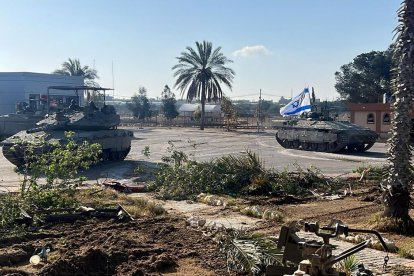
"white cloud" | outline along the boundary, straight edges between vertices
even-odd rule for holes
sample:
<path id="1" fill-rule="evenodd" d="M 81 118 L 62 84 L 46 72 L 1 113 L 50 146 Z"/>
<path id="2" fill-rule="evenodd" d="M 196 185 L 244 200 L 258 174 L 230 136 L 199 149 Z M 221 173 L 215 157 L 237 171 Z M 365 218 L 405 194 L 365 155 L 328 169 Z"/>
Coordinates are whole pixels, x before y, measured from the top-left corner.
<path id="1" fill-rule="evenodd" d="M 256 45 L 254 46 L 247 46 L 233 52 L 233 55 L 237 57 L 242 57 L 261 56 L 265 56 L 273 54 L 264 46 L 262 45 Z"/>

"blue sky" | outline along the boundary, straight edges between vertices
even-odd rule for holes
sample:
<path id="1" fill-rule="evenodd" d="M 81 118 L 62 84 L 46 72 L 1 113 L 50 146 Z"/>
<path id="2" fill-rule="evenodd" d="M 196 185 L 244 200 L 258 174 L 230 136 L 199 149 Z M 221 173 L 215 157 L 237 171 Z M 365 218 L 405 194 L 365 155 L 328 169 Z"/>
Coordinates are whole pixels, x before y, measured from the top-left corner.
<path id="1" fill-rule="evenodd" d="M 61 63 L 69 58 L 79 58 L 83 65 L 95 66 L 100 77 L 98 81 L 103 87 L 112 87 L 112 61 L 114 65 L 115 96 L 131 97 L 140 85 L 146 87 L 150 97 L 158 97 L 166 83 L 173 88 L 174 80 L 171 67 L 176 64 L 176 58 L 188 46 L 195 47 L 195 41 L 210 40 L 214 47 L 221 46 L 224 54 L 235 62 L 230 65 L 236 72 L 232 91 L 225 90 L 227 95 L 234 99 L 257 99 L 262 88 L 263 98 L 277 100 L 279 96 L 289 97 L 303 90 L 304 86 L 314 86 L 317 97 L 331 99 L 338 96 L 334 87 L 335 81 L 334 74 L 342 65 L 350 62 L 356 55 L 374 50 L 385 50 L 392 41 L 394 28 L 397 24 L 396 12 L 401 1 L 397 0 L 229 0 L 112 0 L 75 0 L 69 1 L 47 0 L 0 0 L 0 71 L 5 72 L 23 71 L 48 73 L 60 67 Z M 173 90 L 179 98 L 181 92 Z"/>

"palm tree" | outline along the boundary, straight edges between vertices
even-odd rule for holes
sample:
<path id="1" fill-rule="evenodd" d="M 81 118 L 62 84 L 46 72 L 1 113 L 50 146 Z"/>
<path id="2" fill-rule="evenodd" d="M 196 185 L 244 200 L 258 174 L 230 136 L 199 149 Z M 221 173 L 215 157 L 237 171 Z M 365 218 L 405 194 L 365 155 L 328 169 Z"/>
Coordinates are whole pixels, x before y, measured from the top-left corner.
<path id="1" fill-rule="evenodd" d="M 384 180 L 383 185 L 385 189 L 383 196 L 384 202 L 384 216 L 387 217 L 401 219 L 406 226 L 413 221 L 409 216 L 411 183 L 410 176 L 412 169 L 410 162 L 411 158 L 410 130 L 411 128 L 411 102 L 414 94 L 414 43 L 413 39 L 414 35 L 414 0 L 404 0 L 398 12 L 399 25 L 396 29 L 397 38 L 394 47 L 394 58 L 396 66 L 394 70 L 393 89 L 394 100 L 393 105 L 394 110 L 392 124 L 392 136 L 390 139 L 390 144 L 387 176 Z"/>
<path id="2" fill-rule="evenodd" d="M 179 63 L 171 68 L 175 70 L 174 77 L 178 77 L 175 84 L 175 87 L 181 90 L 182 96 L 187 90 L 187 100 L 191 101 L 195 98 L 199 98 L 201 101 L 202 110 L 201 111 L 201 120 L 200 129 L 204 130 L 205 105 L 206 101 L 211 102 L 211 100 L 216 101 L 221 99 L 223 93 L 220 84 L 223 83 L 231 89 L 231 84 L 235 74 L 233 70 L 224 66 L 232 61 L 226 58 L 221 52 L 221 46 L 213 50 L 211 42 L 202 41 L 202 43 L 196 42 L 197 49 L 195 50 L 190 47 L 186 47 L 187 52 L 182 52 L 180 57 L 177 57 Z"/>
<path id="3" fill-rule="evenodd" d="M 94 80 L 99 78 L 97 74 L 97 70 L 93 69 L 92 69 L 88 66 L 81 66 L 79 59 L 73 59 L 69 58 L 67 62 L 66 60 L 62 65 L 62 69 L 58 69 L 53 72 L 55 74 L 74 76 L 80 76 L 84 77 L 86 86 L 87 85 L 94 86 L 98 86 L 98 85 Z"/>

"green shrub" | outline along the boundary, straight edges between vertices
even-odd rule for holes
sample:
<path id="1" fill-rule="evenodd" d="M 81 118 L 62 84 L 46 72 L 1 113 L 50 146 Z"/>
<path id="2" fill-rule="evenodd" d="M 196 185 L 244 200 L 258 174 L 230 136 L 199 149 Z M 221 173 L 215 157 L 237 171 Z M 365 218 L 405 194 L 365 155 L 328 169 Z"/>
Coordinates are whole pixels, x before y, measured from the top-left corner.
<path id="1" fill-rule="evenodd" d="M 179 151 L 170 143 L 169 156 L 165 156 L 161 159 L 165 162 L 155 174 L 155 181 L 149 185 L 150 189 L 158 192 L 161 198 L 182 200 L 183 199 L 194 199 L 199 193 L 238 195 L 243 195 L 252 194 L 267 195 L 275 193 L 294 194 L 307 194 L 309 189 L 320 188 L 339 189 L 344 183 L 336 179 L 326 178 L 317 168 L 311 168 L 304 170 L 297 166 L 296 171 L 289 171 L 285 170 L 280 172 L 265 168 L 257 155 L 251 151 L 247 151 L 243 154 L 239 155 L 226 155 L 209 161 L 199 162 L 190 159 L 185 152 Z"/>
<path id="2" fill-rule="evenodd" d="M 14 220 L 20 216 L 20 208 L 22 207 L 23 203 L 19 195 L 20 194 L 12 193 L 2 193 L 4 194 L 0 194 L 0 228 L 3 229 L 9 229 L 13 227 L 14 225 Z"/>
<path id="3" fill-rule="evenodd" d="M 78 144 L 73 140 L 74 132 L 66 132 L 67 143 L 64 144 L 54 143 L 48 146 L 46 141 L 42 141 L 34 143 L 20 142 L 14 147 L 23 151 L 24 155 L 25 165 L 17 172 L 23 176 L 20 191 L 19 193 L 2 195 L 0 206 L 1 211 L 0 220 L 2 229 L 16 227 L 15 223 L 15 219 L 20 216 L 21 208 L 32 214 L 41 209 L 75 207 L 77 203 L 75 195 L 75 189 L 86 178 L 77 176 L 79 171 L 87 169 L 93 164 L 99 161 L 100 148 L 100 144 L 90 144 L 86 142 Z"/>

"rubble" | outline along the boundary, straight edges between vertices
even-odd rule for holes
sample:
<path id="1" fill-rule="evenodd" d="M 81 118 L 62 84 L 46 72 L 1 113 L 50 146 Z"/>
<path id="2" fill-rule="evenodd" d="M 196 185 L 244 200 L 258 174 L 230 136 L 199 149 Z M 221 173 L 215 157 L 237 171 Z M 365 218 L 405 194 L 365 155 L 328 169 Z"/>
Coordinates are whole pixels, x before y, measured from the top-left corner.
<path id="1" fill-rule="evenodd" d="M 129 214 L 129 212 L 121 205 L 119 203 L 117 208 L 93 208 L 84 206 L 80 206 L 79 208 L 50 209 L 38 210 L 36 212 L 36 221 L 31 215 L 30 217 L 26 211 L 22 209 L 20 218 L 16 219 L 16 223 L 23 224 L 30 226 L 34 224 L 63 223 L 72 223 L 78 220 L 83 220 L 91 218 L 96 218 L 115 219 L 119 221 L 130 221 L 135 219 Z"/>
<path id="2" fill-rule="evenodd" d="M 124 193 L 140 193 L 147 192 L 147 186 L 144 184 L 124 183 L 114 180 L 106 180 L 100 184 L 106 188 L 110 188 L 116 191 Z"/>

